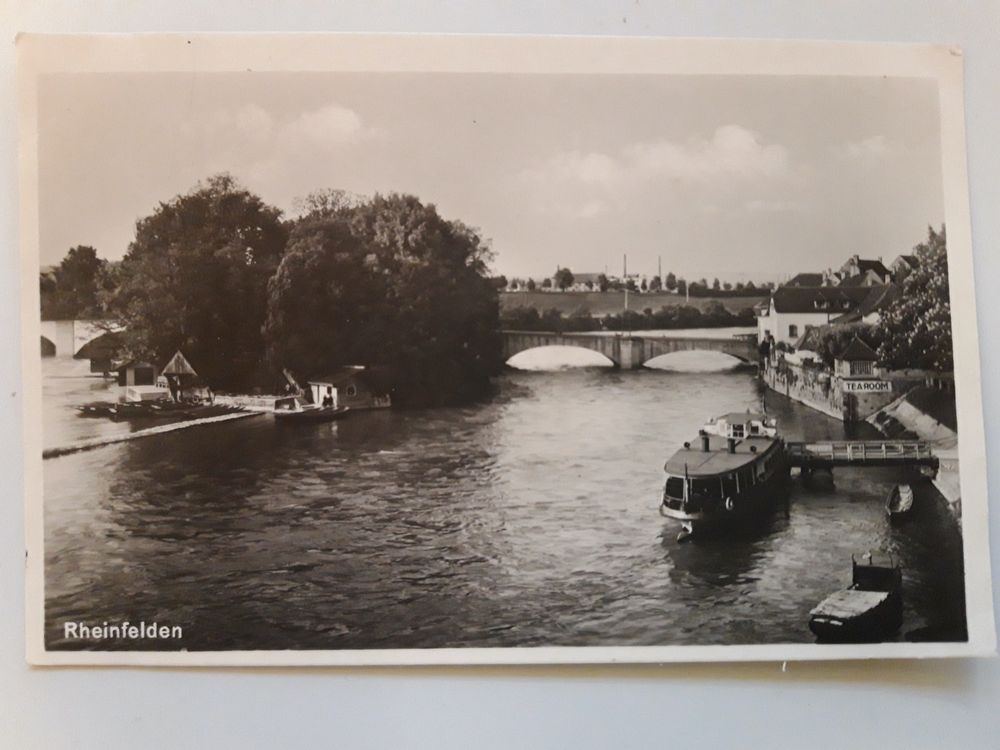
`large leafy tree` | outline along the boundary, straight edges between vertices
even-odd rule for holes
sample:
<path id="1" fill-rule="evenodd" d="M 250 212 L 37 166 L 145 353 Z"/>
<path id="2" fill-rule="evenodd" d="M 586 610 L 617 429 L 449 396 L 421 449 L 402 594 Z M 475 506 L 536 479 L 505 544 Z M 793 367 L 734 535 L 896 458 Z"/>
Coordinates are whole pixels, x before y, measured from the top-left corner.
<path id="1" fill-rule="evenodd" d="M 100 258 L 94 248 L 89 246 L 76 246 L 71 249 L 52 273 L 40 277 L 41 304 L 42 319 L 65 319 L 98 318 L 104 316 L 103 296 L 113 283 L 114 270 L 105 259 Z"/>
<path id="2" fill-rule="evenodd" d="M 558 268 L 553 278 L 554 282 L 562 292 L 574 284 L 574 276 L 570 269 L 566 268 Z"/>
<path id="3" fill-rule="evenodd" d="M 877 333 L 880 341 L 879 356 L 888 365 L 895 368 L 917 367 L 950 372 L 953 368 L 951 316 L 945 227 L 938 232 L 929 226 L 927 240 L 913 249 L 920 265 L 904 280 L 902 293 L 881 313 Z"/>
<path id="4" fill-rule="evenodd" d="M 266 315 L 267 283 L 279 264 L 288 238 L 280 212 L 240 186 L 229 175 L 218 175 L 185 194 L 159 205 L 153 213 L 137 222 L 136 235 L 119 269 L 119 285 L 111 301 L 111 310 L 124 326 L 126 352 L 162 363 L 177 349 L 182 350 L 202 376 L 215 387 L 245 388 L 259 383 L 262 376 L 262 326 Z"/>
<path id="5" fill-rule="evenodd" d="M 317 206 L 298 221 L 291 235 L 287 252 L 268 288 L 268 315 L 264 332 L 273 368 L 287 367 L 303 378 L 337 366 L 358 364 L 382 367 L 398 402 L 416 404 L 442 403 L 480 395 L 503 364 L 498 329 L 499 308 L 497 290 L 487 274 L 488 248 L 472 228 L 441 218 L 433 205 L 425 205 L 413 196 L 391 194 L 356 205 Z"/>

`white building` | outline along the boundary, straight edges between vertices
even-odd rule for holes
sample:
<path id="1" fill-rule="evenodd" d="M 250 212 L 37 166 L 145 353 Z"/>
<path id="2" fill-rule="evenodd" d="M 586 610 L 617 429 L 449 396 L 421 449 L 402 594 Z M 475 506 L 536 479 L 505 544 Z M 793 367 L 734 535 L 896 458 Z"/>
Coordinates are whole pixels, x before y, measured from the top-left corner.
<path id="1" fill-rule="evenodd" d="M 770 333 L 776 342 L 782 342 L 793 347 L 809 328 L 825 325 L 846 314 L 858 311 L 872 290 L 867 287 L 786 287 L 773 290 L 768 306 L 758 314 L 758 337 L 762 342 Z"/>

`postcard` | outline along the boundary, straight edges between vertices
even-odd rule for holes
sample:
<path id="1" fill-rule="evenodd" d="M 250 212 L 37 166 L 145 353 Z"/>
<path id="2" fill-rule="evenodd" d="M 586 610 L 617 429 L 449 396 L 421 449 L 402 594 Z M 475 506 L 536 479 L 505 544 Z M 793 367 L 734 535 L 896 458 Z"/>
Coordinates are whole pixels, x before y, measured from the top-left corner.
<path id="1" fill-rule="evenodd" d="M 552 36 L 175 35 L 23 36 L 18 39 L 28 661 L 35 664 L 240 666 L 807 660 L 991 655 L 995 648 L 988 540 L 986 470 L 965 152 L 961 51 L 947 46 Z"/>

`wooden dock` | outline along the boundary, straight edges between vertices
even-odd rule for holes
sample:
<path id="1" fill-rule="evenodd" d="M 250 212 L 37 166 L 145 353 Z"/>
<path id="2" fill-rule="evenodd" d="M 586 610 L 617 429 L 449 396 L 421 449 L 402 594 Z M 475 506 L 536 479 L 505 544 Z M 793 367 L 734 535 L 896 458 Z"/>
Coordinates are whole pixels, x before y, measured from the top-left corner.
<path id="1" fill-rule="evenodd" d="M 938 468 L 939 459 L 934 454 L 929 443 L 921 441 L 879 440 L 864 441 L 796 442 L 785 443 L 791 466 L 809 470 L 824 468 L 867 466 L 871 467 L 910 466 Z"/>
<path id="2" fill-rule="evenodd" d="M 105 436 L 83 440 L 67 445 L 43 450 L 43 460 L 82 451 L 89 450 L 104 446 L 168 433 L 186 429 L 256 416 L 260 416 L 261 412 L 249 411 L 241 411 L 232 413 L 178 422 L 111 436 Z"/>

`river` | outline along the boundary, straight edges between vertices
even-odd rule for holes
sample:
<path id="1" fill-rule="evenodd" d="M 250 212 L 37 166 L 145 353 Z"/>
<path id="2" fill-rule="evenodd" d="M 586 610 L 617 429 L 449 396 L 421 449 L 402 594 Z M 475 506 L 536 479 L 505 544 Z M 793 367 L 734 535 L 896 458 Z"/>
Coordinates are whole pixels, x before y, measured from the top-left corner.
<path id="1" fill-rule="evenodd" d="M 178 648 L 177 642 L 63 641 L 62 622 L 156 622 L 183 626 L 183 649 L 310 649 L 496 646 L 809 643 L 808 611 L 825 596 L 849 583 L 851 553 L 891 552 L 905 567 L 905 621 L 898 638 L 961 638 L 965 623 L 961 533 L 928 484 L 917 487 L 917 518 L 898 529 L 887 524 L 882 503 L 889 486 L 907 476 L 895 469 L 837 470 L 833 489 L 807 489 L 794 479 L 790 503 L 764 528 L 737 538 L 676 542 L 677 527 L 657 514 L 663 461 L 711 415 L 758 406 L 761 395 L 752 369 L 719 369 L 720 361 L 672 355 L 658 369 L 624 372 L 593 367 L 563 368 L 536 351 L 524 353 L 534 371 L 507 370 L 491 400 L 464 408 L 358 413 L 338 423 L 288 428 L 265 416 L 119 444 L 44 461 L 47 642 L 50 648 Z M 75 416 L 72 404 L 111 396 L 109 385 L 72 370 L 79 364 L 50 359 L 43 363 L 46 447 L 129 426 Z M 843 424 L 769 392 L 766 406 L 788 439 L 842 438 Z"/>

